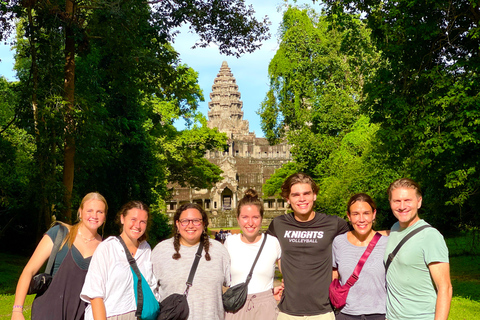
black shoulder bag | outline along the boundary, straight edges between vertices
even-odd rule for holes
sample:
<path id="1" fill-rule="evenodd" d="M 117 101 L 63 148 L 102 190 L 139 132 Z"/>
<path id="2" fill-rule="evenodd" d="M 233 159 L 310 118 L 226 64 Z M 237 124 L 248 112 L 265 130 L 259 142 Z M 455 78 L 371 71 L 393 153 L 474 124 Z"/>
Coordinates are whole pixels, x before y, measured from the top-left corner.
<path id="1" fill-rule="evenodd" d="M 203 241 L 201 241 L 193 262 L 188 279 L 186 283 L 186 291 L 182 294 L 172 294 L 165 298 L 160 304 L 161 307 L 159 316 L 158 316 L 157 320 L 186 320 L 189 315 L 189 308 L 187 298 L 189 289 L 192 285 L 194 276 L 199 263 L 199 261 L 202 255 L 203 245 Z"/>
<path id="2" fill-rule="evenodd" d="M 419 232 L 426 228 L 432 227 L 429 225 L 424 225 L 412 231 L 403 238 L 393 251 L 393 252 L 388 255 L 388 258 L 385 265 L 385 272 L 387 272 L 389 267 L 389 266 L 400 249 L 404 244 L 406 242 L 412 237 Z"/>
<path id="3" fill-rule="evenodd" d="M 252 277 L 253 271 L 256 264 L 258 260 L 264 246 L 267 238 L 267 234 L 264 234 L 264 238 L 256 257 L 249 273 L 245 282 L 241 283 L 229 288 L 222 296 L 223 304 L 225 311 L 230 312 L 235 312 L 242 308 L 246 301 L 248 293 L 248 285 Z"/>
<path id="4" fill-rule="evenodd" d="M 59 223 L 59 229 L 55 238 L 54 243 L 47 265 L 44 273 L 38 274 L 33 277 L 30 283 L 29 288 L 27 294 L 36 294 L 39 296 L 45 292 L 48 288 L 53 278 L 52 274 L 54 262 L 57 254 L 60 248 L 61 244 L 65 237 L 68 231 L 66 227 Z"/>

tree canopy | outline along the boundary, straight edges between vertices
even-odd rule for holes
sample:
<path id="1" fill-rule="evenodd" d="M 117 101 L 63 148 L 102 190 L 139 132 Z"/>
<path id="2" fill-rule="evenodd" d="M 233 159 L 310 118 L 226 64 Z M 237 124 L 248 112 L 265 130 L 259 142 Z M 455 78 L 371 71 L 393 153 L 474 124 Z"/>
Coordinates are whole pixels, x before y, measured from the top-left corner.
<path id="1" fill-rule="evenodd" d="M 71 222 L 75 220 L 75 207 L 86 192 L 98 191 L 105 196 L 113 213 L 124 203 L 131 199 L 142 200 L 152 206 L 158 214 L 164 209 L 164 202 L 169 196 L 168 183 L 173 182 L 194 187 L 208 187 L 220 179 L 221 170 L 202 158 L 207 149 L 224 148 L 226 136 L 206 127 L 204 117 L 196 112 L 198 101 L 203 100 L 203 94 L 197 82 L 197 73 L 182 62 L 171 44 L 177 35 L 176 28 L 187 22 L 199 36 L 198 48 L 215 42 L 222 53 L 238 56 L 256 50 L 268 36 L 268 19 L 256 20 L 253 7 L 246 7 L 243 1 L 154 1 L 149 3 L 136 0 L 113 2 L 95 0 L 78 3 L 70 1 L 13 1 L 0 1 L 0 40 L 5 40 L 15 29 L 17 36 L 15 42 L 18 84 L 6 84 L 14 99 L 8 101 L 8 108 L 4 108 L 2 103 L 0 130 L 11 141 L 13 133 L 7 131 L 6 126 L 19 128 L 15 133 L 29 136 L 21 143 L 33 143 L 27 154 L 9 155 L 11 161 L 21 158 L 29 159 L 28 173 L 25 178 L 26 188 L 35 192 L 22 194 L 23 200 L 35 209 L 37 218 L 32 221 L 17 221 L 17 227 L 32 230 L 36 224 L 38 237 L 50 224 L 53 215 L 60 220 Z M 187 130 L 177 131 L 172 122 L 183 117 L 188 123 Z M 0 190 L 6 190 L 14 177 L 10 176 L 1 183 Z M 8 200 L 1 203 L 2 208 L 13 200 L 14 194 L 8 193 Z M 109 231 L 113 228 L 113 219 L 109 219 Z M 157 223 L 165 223 L 164 218 L 156 218 Z M 13 149 L 17 146 L 9 142 Z"/>
<path id="2" fill-rule="evenodd" d="M 369 96 L 362 105 L 363 111 L 369 115 L 372 121 L 380 125 L 378 136 L 392 166 L 419 181 L 425 190 L 427 200 L 424 204 L 437 223 L 443 225 L 478 225 L 477 218 L 480 182 L 479 141 L 480 106 L 479 91 L 480 10 L 477 2 L 473 1 L 341 1 L 326 1 L 328 14 L 332 18 L 354 12 L 362 12 L 385 62 L 363 88 Z"/>
<path id="3" fill-rule="evenodd" d="M 348 196 L 355 192 L 367 192 L 374 196 L 385 211 L 389 211 L 385 193 L 389 183 L 400 177 L 409 177 L 419 182 L 424 192 L 423 213 L 429 222 L 444 230 L 454 225 L 456 229 L 478 226 L 478 210 L 480 181 L 479 168 L 479 137 L 480 110 L 479 89 L 480 11 L 476 1 L 374 1 L 327 0 L 322 5 L 323 14 L 313 14 L 307 9 L 289 8 L 285 13 L 280 35 L 280 48 L 270 64 L 271 89 L 262 105 L 261 112 L 265 133 L 272 142 L 283 138 L 293 145 L 292 151 L 295 163 L 283 168 L 268 182 L 266 189 L 270 194 L 275 192 L 275 178 L 294 168 L 312 174 L 322 188 L 316 206 L 329 213 L 341 214 Z"/>

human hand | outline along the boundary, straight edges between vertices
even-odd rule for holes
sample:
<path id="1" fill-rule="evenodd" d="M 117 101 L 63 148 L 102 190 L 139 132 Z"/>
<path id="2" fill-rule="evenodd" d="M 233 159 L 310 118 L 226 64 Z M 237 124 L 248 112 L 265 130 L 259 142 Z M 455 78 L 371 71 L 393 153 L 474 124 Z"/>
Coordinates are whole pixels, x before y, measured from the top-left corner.
<path id="1" fill-rule="evenodd" d="M 284 284 L 283 279 L 281 285 L 273 288 L 273 295 L 276 301 L 280 301 L 283 294 L 284 288 Z"/>
<path id="2" fill-rule="evenodd" d="M 25 320 L 23 313 L 23 311 L 19 310 L 17 312 L 16 308 L 12 313 L 11 320 Z"/>

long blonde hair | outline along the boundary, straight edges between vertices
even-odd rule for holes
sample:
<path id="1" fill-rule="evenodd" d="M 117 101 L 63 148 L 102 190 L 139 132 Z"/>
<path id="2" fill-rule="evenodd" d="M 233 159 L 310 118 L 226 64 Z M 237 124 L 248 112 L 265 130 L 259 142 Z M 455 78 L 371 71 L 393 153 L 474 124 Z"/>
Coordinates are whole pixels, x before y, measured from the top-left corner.
<path id="1" fill-rule="evenodd" d="M 83 210 L 85 203 L 91 200 L 95 200 L 102 201 L 105 206 L 105 218 L 108 211 L 108 205 L 106 200 L 100 193 L 96 192 L 91 192 L 86 195 L 82 200 L 78 209 L 77 214 L 77 218 L 78 222 L 74 225 L 70 225 L 63 222 L 57 221 L 62 225 L 66 227 L 69 231 L 67 235 L 63 241 L 61 246 L 62 248 L 66 242 L 70 249 L 75 240 L 79 227 L 82 222 L 80 219 L 81 210 Z M 104 226 L 106 219 L 103 225 Z"/>

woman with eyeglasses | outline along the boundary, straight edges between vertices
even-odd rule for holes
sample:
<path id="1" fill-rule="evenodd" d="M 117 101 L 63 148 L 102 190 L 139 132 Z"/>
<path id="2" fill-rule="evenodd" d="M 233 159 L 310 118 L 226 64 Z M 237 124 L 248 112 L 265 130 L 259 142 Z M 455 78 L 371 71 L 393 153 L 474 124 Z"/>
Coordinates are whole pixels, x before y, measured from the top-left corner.
<path id="1" fill-rule="evenodd" d="M 224 320 L 224 312 L 222 298 L 222 286 L 230 286 L 230 258 L 228 252 L 220 242 L 211 240 L 207 233 L 208 217 L 202 207 L 194 203 L 188 203 L 179 207 L 174 216 L 174 224 L 173 237 L 159 243 L 152 252 L 153 273 L 157 280 L 157 290 L 160 297 L 160 302 L 171 294 L 177 293 L 181 294 L 185 292 L 187 279 L 200 243 L 203 242 L 203 249 L 200 260 L 193 279 L 192 285 L 189 289 L 187 299 L 189 307 L 189 320 L 203 319 Z"/>

